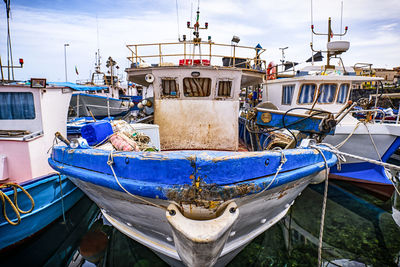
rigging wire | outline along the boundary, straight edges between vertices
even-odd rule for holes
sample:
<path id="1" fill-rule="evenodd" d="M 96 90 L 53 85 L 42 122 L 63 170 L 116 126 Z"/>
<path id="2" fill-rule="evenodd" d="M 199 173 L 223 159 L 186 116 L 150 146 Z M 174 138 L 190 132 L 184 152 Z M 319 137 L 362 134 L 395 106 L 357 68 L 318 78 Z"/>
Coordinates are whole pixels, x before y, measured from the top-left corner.
<path id="1" fill-rule="evenodd" d="M 177 27 L 178 33 L 178 42 L 180 39 L 180 34 L 179 19 L 178 4 L 178 0 L 176 0 L 176 11 L 177 21 L 177 25 L 178 29 Z"/>
<path id="2" fill-rule="evenodd" d="M 313 2 L 314 1 L 310 0 L 311 17 L 310 21 L 311 19 L 311 25 L 313 25 Z M 314 65 L 314 54 L 312 53 L 314 53 L 311 49 L 311 53 L 312 65 Z M 313 31 L 311 31 L 311 43 L 313 43 Z"/>
<path id="3" fill-rule="evenodd" d="M 8 80 L 10 80 L 10 69 L 11 67 L 12 80 L 14 80 L 14 69 L 13 64 L 12 47 L 11 40 L 10 25 L 9 20 L 10 22 L 10 0 L 5 0 L 7 17 L 7 62 L 8 76 Z"/>

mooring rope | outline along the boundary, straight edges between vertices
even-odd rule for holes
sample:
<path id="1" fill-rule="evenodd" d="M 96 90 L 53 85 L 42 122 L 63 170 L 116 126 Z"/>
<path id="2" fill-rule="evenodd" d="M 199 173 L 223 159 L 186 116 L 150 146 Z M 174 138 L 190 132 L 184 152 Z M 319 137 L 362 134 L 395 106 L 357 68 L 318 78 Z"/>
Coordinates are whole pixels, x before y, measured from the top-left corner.
<path id="1" fill-rule="evenodd" d="M 125 189 L 119 181 L 119 180 L 116 174 L 112 165 L 114 164 L 113 153 L 113 151 L 111 151 L 108 158 L 107 165 L 109 165 L 112 171 L 114 177 L 116 181 L 120 187 L 122 189 L 129 195 L 134 198 L 148 204 L 161 209 L 168 211 L 167 207 L 153 203 L 139 196 L 135 195 L 131 193 L 126 189 Z"/>
<path id="2" fill-rule="evenodd" d="M 333 153 L 337 156 L 344 156 L 349 157 L 381 166 L 385 168 L 391 169 L 400 172 L 400 166 L 398 166 L 384 162 L 355 155 L 344 152 L 339 151 L 337 148 L 329 144 L 325 143 L 321 143 L 321 145 L 327 146 L 325 147 L 321 147 L 313 145 L 309 146 L 312 148 L 319 149 Z M 400 195 L 400 190 L 396 187 L 395 183 L 392 178 L 393 177 L 388 177 L 388 178 L 391 182 L 398 194 L 399 193 Z"/>
<path id="3" fill-rule="evenodd" d="M 59 176 L 59 180 L 60 192 L 61 202 L 62 210 L 63 220 L 65 225 L 67 225 L 66 222 L 65 210 L 64 201 L 64 197 L 62 189 L 62 178 L 60 173 L 59 172 L 55 173 Z"/>
<path id="4" fill-rule="evenodd" d="M 355 132 L 358 127 L 362 122 L 360 120 L 356 125 L 355 127 L 349 135 L 341 142 L 335 146 L 338 149 L 342 147 L 352 136 Z"/>
<path id="5" fill-rule="evenodd" d="M 366 128 L 369 135 L 371 141 L 373 145 L 378 156 L 380 161 L 382 162 L 381 156 L 374 141 L 372 136 L 369 130 L 367 125 L 365 124 L 367 123 L 363 123 Z"/>
<path id="6" fill-rule="evenodd" d="M 266 187 L 260 192 L 264 192 L 265 191 L 272 185 L 280 171 L 281 171 L 283 166 L 287 161 L 287 159 L 284 153 L 282 148 L 278 147 L 277 147 L 273 149 L 275 150 L 279 150 L 281 154 L 281 158 L 280 163 L 274 176 L 270 183 L 269 183 L 267 187 Z"/>
<path id="7" fill-rule="evenodd" d="M 322 151 L 320 147 L 315 146 L 314 148 L 320 153 L 324 161 L 325 165 L 325 180 L 324 195 L 322 207 L 321 218 L 320 230 L 319 234 L 318 255 L 318 266 L 320 267 L 322 263 L 322 251 L 323 241 L 324 223 L 326 211 L 327 198 L 329 179 L 328 180 L 329 173 L 329 169 L 327 161 L 325 156 Z"/>
<path id="8" fill-rule="evenodd" d="M 30 194 L 21 186 L 15 183 L 5 183 L 1 185 L 0 184 L 0 189 L 5 188 L 11 187 L 13 189 L 14 193 L 14 203 L 1 189 L 0 192 L 0 197 L 2 202 L 3 210 L 3 215 L 7 222 L 11 224 L 12 225 L 18 225 L 21 221 L 21 213 L 23 214 L 30 213 L 34 208 L 35 204 L 34 200 Z M 18 200 L 17 191 L 18 188 L 28 197 L 31 202 L 31 207 L 28 211 L 21 210 L 18 204 Z M 6 201 L 8 202 L 13 210 L 17 217 L 17 222 L 15 222 L 11 221 L 7 215 L 6 210 Z"/>

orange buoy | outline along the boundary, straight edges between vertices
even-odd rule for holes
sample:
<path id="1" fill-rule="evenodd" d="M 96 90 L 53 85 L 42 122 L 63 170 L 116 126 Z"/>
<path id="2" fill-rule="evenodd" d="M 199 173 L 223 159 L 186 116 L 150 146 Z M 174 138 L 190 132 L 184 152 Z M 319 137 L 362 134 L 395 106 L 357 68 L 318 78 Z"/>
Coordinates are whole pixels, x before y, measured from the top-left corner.
<path id="1" fill-rule="evenodd" d="M 271 80 L 276 79 L 276 68 L 277 68 L 276 64 L 272 61 L 268 64 L 267 71 L 267 80 Z"/>

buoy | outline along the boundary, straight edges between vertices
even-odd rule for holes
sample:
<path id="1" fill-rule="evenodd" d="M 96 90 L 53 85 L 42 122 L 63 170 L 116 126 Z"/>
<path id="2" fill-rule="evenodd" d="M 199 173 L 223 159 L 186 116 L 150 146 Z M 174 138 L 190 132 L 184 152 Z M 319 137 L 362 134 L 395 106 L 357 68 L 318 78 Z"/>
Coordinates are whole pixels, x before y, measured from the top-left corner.
<path id="1" fill-rule="evenodd" d="M 267 80 L 271 80 L 276 79 L 276 65 L 275 63 L 271 61 L 268 65 L 267 70 Z"/>

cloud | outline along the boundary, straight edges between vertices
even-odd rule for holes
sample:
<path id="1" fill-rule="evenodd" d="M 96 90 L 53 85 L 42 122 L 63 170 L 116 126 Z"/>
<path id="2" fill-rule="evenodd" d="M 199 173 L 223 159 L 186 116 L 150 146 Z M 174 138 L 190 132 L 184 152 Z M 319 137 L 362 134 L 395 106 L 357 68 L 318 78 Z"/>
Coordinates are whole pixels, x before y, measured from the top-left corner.
<path id="1" fill-rule="evenodd" d="M 35 4 L 30 1 L 22 1 L 12 7 L 12 18 L 11 25 L 14 61 L 19 57 L 24 57 L 26 63 L 21 71 L 16 72 L 17 78 L 26 79 L 33 77 L 44 77 L 54 81 L 64 81 L 64 43 L 71 44 L 66 49 L 69 80 L 74 81 L 77 77 L 74 73 L 74 65 L 78 67 L 81 79 L 89 77 L 94 68 L 94 56 L 99 46 L 104 61 L 111 55 L 120 65 L 120 74 L 131 63 L 125 58 L 130 55 L 125 44 L 177 41 L 179 28 L 180 35 L 192 36 L 192 31 L 186 28 L 186 20 L 194 20 L 198 1 L 178 0 L 178 19 L 176 15 L 175 0 L 135 0 L 117 1 L 103 0 L 99 2 L 73 0 L 69 2 L 61 1 L 51 2 L 37 0 L 43 4 Z M 264 57 L 267 61 L 279 61 L 281 54 L 278 48 L 288 46 L 286 59 L 301 61 L 309 57 L 311 53 L 309 46 L 311 38 L 310 28 L 311 18 L 311 1 L 283 0 L 274 2 L 262 0 L 218 0 L 201 0 L 200 5 L 200 23 L 209 22 L 209 29 L 201 34 L 205 40 L 209 34 L 217 43 L 229 43 L 233 35 L 237 35 L 241 38 L 240 45 L 255 46 L 258 42 L 267 50 Z M 400 61 L 400 54 L 394 51 L 398 50 L 400 17 L 400 0 L 353 0 L 343 2 L 343 25 L 349 25 L 350 29 L 345 39 L 351 42 L 351 50 L 343 55 L 346 64 L 352 64 L 361 60 L 381 65 L 398 66 Z M 325 32 L 327 28 L 327 18 L 332 16 L 332 26 L 335 33 L 340 32 L 341 11 L 341 0 L 319 1 L 313 0 L 313 22 L 318 32 Z M 6 38 L 0 38 L 0 53 L 4 63 L 6 55 Z M 315 46 L 324 49 L 326 45 L 326 37 L 314 37 Z M 0 20 L 0 36 L 6 36 L 5 20 Z M 380 58 L 374 52 L 380 47 Z M 2 8 L 0 16 L 5 17 L 5 12 Z"/>

